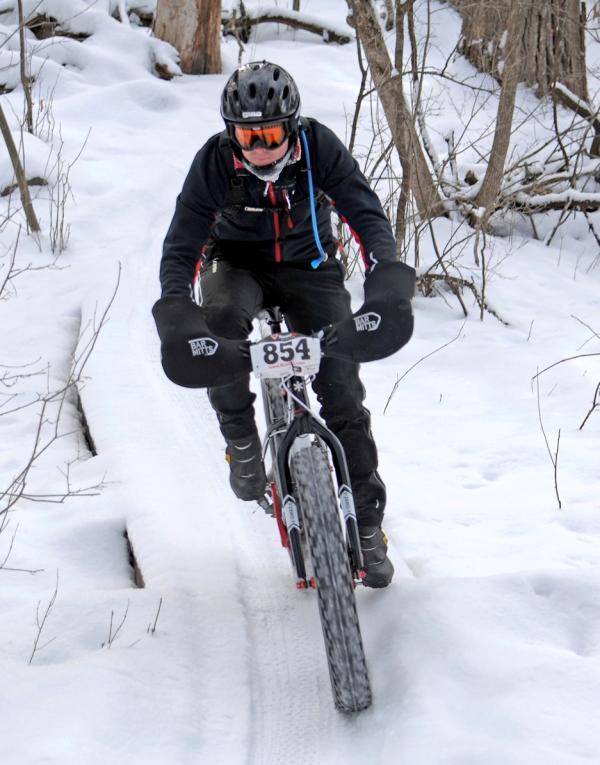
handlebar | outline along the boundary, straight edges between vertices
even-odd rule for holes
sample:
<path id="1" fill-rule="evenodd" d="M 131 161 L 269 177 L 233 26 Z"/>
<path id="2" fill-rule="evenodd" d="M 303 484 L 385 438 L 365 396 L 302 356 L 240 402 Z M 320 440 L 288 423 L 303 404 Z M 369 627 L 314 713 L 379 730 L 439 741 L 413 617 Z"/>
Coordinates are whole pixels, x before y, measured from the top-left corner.
<path id="1" fill-rule="evenodd" d="M 232 383 L 249 373 L 252 367 L 250 360 L 251 342 L 215 336 L 208 328 L 202 307 L 178 295 L 174 299 L 164 298 L 154 304 L 153 313 L 161 341 L 161 360 L 164 372 L 171 381 L 183 387 L 200 388 L 218 387 Z M 309 337 L 318 341 L 321 355 L 357 363 L 375 361 L 391 355 L 401 348 L 410 339 L 413 329 L 413 320 L 409 299 L 386 298 L 366 300 L 359 311 Z M 281 325 L 281 312 L 272 315 L 273 326 Z"/>

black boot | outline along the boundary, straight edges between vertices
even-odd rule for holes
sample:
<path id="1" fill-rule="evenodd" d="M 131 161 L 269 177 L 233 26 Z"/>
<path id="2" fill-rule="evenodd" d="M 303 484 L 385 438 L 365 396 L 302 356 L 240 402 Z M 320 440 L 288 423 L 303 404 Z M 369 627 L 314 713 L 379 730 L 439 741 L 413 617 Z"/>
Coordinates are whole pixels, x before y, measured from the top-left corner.
<path id="1" fill-rule="evenodd" d="M 365 586 L 373 588 L 382 588 L 388 586 L 393 578 L 394 568 L 387 555 L 387 538 L 381 528 L 377 526 L 359 526 L 360 541 L 366 575 L 363 581 Z"/>
<path id="2" fill-rule="evenodd" d="M 226 459 L 230 468 L 230 485 L 238 498 L 247 501 L 257 500 L 263 497 L 266 489 L 267 480 L 262 459 L 262 448 L 257 433 L 244 438 L 236 439 L 226 439 Z"/>

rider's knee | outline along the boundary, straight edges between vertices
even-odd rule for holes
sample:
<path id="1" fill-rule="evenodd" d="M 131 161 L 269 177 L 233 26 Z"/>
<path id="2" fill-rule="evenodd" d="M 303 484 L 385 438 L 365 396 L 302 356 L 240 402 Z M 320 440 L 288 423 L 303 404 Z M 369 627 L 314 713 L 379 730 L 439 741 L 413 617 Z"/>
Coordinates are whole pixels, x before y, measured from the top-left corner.
<path id="1" fill-rule="evenodd" d="M 252 329 L 252 318 L 246 313 L 234 305 L 230 304 L 221 304 L 217 305 L 203 305 L 207 324 L 212 333 L 220 337 L 231 339 L 244 339 L 248 337 Z"/>

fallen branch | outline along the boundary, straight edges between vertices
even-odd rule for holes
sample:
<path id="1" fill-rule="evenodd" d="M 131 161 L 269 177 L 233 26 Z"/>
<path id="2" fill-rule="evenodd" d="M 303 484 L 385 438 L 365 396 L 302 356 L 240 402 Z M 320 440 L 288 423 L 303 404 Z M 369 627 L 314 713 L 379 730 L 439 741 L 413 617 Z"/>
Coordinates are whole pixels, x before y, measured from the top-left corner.
<path id="1" fill-rule="evenodd" d="M 563 105 L 588 121 L 594 130 L 595 134 L 590 150 L 591 156 L 600 156 L 600 120 L 598 116 L 598 112 L 594 112 L 590 105 L 575 94 L 570 90 L 561 82 L 554 83 L 554 94 Z"/>
<path id="2" fill-rule="evenodd" d="M 600 193 L 582 192 L 573 187 L 563 192 L 533 195 L 518 193 L 513 196 L 504 199 L 502 206 L 507 206 L 515 210 L 522 210 L 540 212 L 544 212 L 552 210 L 564 210 L 567 205 L 569 210 L 594 211 L 600 208 Z"/>
<path id="3" fill-rule="evenodd" d="M 501 323 L 506 326 L 510 326 L 508 322 L 501 317 L 495 310 L 491 308 L 483 296 L 479 294 L 477 287 L 472 280 L 468 280 L 462 277 L 456 277 L 449 274 L 429 273 L 425 273 L 418 277 L 417 285 L 421 290 L 424 296 L 430 296 L 433 282 L 437 281 L 441 281 L 447 284 L 456 297 L 463 288 L 469 289 L 472 293 L 479 307 L 481 312 L 485 311 L 489 313 Z M 465 316 L 469 315 L 463 301 L 461 302 Z"/>
<path id="4" fill-rule="evenodd" d="M 352 35 L 340 29 L 335 29 L 329 26 L 325 26 L 321 20 L 317 17 L 283 9 L 276 6 L 266 7 L 261 6 L 258 10 L 246 9 L 242 3 L 239 9 L 224 13 L 222 17 L 222 30 L 224 35 L 231 35 L 240 39 L 244 42 L 248 42 L 250 31 L 252 27 L 262 23 L 272 23 L 283 24 L 294 29 L 298 29 L 319 35 L 326 43 L 346 44 L 351 41 Z"/>

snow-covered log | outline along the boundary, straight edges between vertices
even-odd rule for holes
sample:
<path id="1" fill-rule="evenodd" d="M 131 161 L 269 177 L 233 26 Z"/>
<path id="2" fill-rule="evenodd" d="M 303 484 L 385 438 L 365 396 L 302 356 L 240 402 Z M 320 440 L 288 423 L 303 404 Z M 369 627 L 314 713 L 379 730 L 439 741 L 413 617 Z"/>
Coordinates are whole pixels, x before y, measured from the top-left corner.
<path id="1" fill-rule="evenodd" d="M 566 206 L 570 209 L 590 212 L 600 209 L 600 193 L 590 192 L 583 192 L 572 188 L 562 192 L 534 195 L 519 193 L 505 200 L 506 204 L 514 209 L 524 210 L 538 213 L 553 210 L 563 210 Z"/>
<path id="2" fill-rule="evenodd" d="M 594 129 L 595 135 L 590 148 L 590 154 L 593 156 L 600 156 L 600 120 L 598 116 L 598 112 L 593 110 L 589 102 L 581 98 L 571 91 L 563 83 L 557 82 L 554 85 L 554 93 L 562 104 L 573 111 L 580 116 L 587 120 Z"/>
<path id="3" fill-rule="evenodd" d="M 294 29 L 298 29 L 319 35 L 326 43 L 346 44 L 352 40 L 352 35 L 346 26 L 335 27 L 325 25 L 319 17 L 274 6 L 261 6 L 257 9 L 246 9 L 244 5 L 239 9 L 224 12 L 222 16 L 222 26 L 224 35 L 233 35 L 247 42 L 251 28 L 262 23 L 273 23 L 286 25 Z"/>

